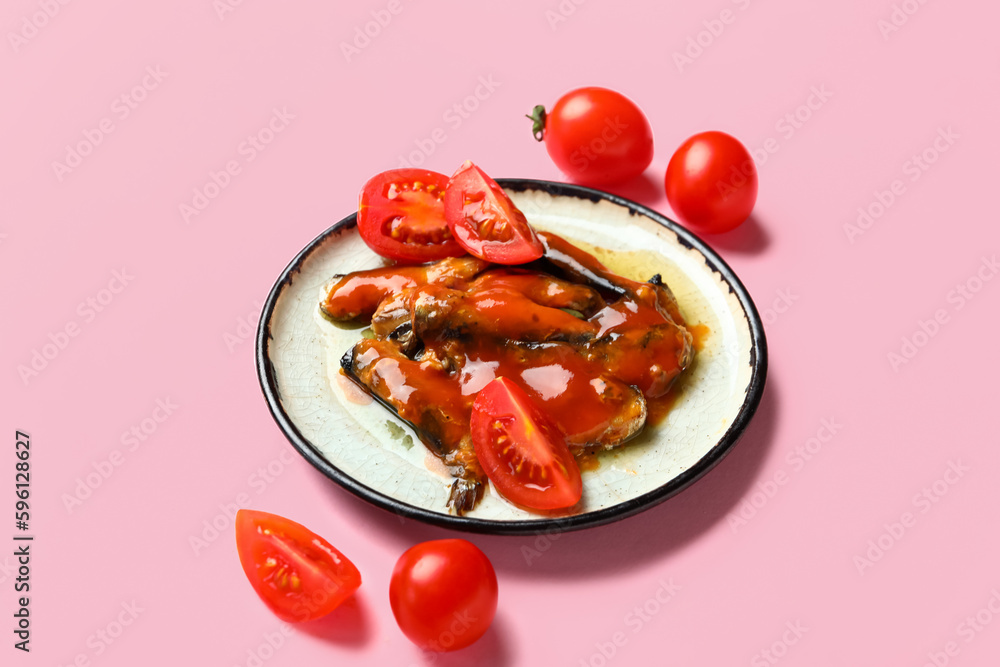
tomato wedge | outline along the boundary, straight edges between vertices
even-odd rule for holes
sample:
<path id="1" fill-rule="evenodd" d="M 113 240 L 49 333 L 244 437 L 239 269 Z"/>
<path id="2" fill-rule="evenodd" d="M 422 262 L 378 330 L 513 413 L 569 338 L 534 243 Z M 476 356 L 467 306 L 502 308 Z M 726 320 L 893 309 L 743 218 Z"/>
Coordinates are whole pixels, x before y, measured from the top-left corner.
<path id="1" fill-rule="evenodd" d="M 559 509 L 575 505 L 582 497 L 582 481 L 579 468 L 562 435 L 521 387 L 508 378 L 498 377 L 480 391 L 473 405 L 470 425 L 474 448 L 478 459 L 497 491 L 505 498 L 519 506 L 541 510 Z"/>
<path id="2" fill-rule="evenodd" d="M 469 253 L 479 258 L 493 263 L 509 265 L 526 263 L 540 258 L 545 249 L 525 217 L 496 182 L 470 161 L 466 161 L 454 174 L 448 182 L 445 197 L 445 217 L 455 239 Z"/>
<path id="3" fill-rule="evenodd" d="M 289 622 L 309 621 L 324 616 L 332 611 L 353 594 L 361 584 L 361 576 L 354 564 L 325 540 L 300 524 L 280 516 L 258 511 L 242 509 L 238 511 L 235 522 L 237 547 L 242 567 L 256 593 L 278 617 Z"/>
<path id="4" fill-rule="evenodd" d="M 370 179 L 364 186 L 360 195 L 358 211 L 358 227 L 361 237 L 373 251 L 384 257 L 403 262 L 422 263 L 465 254 L 465 250 L 453 238 L 444 214 L 444 195 L 448 180 L 447 176 L 433 171 L 415 169 L 398 169 L 383 172 Z"/>

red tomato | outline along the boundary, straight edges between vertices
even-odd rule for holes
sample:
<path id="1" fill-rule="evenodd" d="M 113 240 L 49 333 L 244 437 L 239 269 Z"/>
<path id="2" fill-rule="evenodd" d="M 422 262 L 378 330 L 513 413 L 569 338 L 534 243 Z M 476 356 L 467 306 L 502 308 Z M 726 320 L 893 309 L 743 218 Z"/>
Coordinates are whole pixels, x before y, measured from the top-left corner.
<path id="1" fill-rule="evenodd" d="M 544 106 L 536 106 L 529 118 L 535 121 L 533 129 L 536 140 L 544 140 L 548 153 L 557 166 L 572 179 L 581 183 L 594 185 L 619 183 L 639 175 L 649 166 L 653 157 L 653 134 L 647 118 L 635 103 L 620 93 L 600 87 L 588 87 L 571 91 L 560 98 L 550 112 L 546 113 Z"/>
<path id="2" fill-rule="evenodd" d="M 488 477 L 501 495 L 519 506 L 541 510 L 571 507 L 580 501 L 582 494 L 582 482 L 579 468 L 562 435 L 521 387 L 508 378 L 501 377 L 494 380 L 479 392 L 473 405 L 470 426 L 476 455 Z"/>
<path id="3" fill-rule="evenodd" d="M 280 516 L 263 512 L 243 509 L 238 511 L 235 522 L 237 547 L 243 569 L 255 591 L 270 609 L 280 618 L 288 622 L 313 620 L 331 612 L 354 593 L 361 584 L 360 574 L 354 564 L 325 540 L 300 524 Z"/>
<path id="4" fill-rule="evenodd" d="M 424 650 L 447 651 L 464 648 L 479 639 L 491 625 L 497 608 L 498 586 L 494 569 L 485 554 L 470 542 L 460 539 L 445 539 L 421 543 L 407 550 L 398 560 L 392 575 L 389 594 L 391 607 L 400 629 L 415 644 Z"/>
<path id="5" fill-rule="evenodd" d="M 375 253 L 393 260 L 421 263 L 465 254 L 464 250 L 453 238 L 444 216 L 444 194 L 448 179 L 445 175 L 426 170 L 414 169 L 397 169 L 380 173 L 367 182 L 361 191 L 358 212 L 358 228 L 362 238 Z"/>
<path id="6" fill-rule="evenodd" d="M 666 195 L 673 209 L 684 223 L 698 232 L 719 233 L 734 229 L 748 218 L 755 204 L 758 188 L 758 175 L 754 161 L 744 146 L 734 137 L 718 131 L 709 131 L 692 136 L 677 149 L 668 166 L 665 178 Z"/>
<path id="7" fill-rule="evenodd" d="M 522 213 L 497 183 L 470 161 L 466 161 L 449 180 L 445 196 L 445 217 L 454 237 L 463 248 L 474 256 L 493 263 L 510 265 L 526 263 L 540 258 L 544 252 L 544 247 Z"/>

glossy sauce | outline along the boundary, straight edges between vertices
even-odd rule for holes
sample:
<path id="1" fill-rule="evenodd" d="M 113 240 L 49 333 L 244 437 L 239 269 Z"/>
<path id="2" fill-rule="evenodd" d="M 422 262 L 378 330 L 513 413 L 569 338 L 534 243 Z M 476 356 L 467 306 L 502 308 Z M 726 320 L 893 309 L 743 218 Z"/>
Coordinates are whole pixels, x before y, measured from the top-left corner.
<path id="1" fill-rule="evenodd" d="M 585 470 L 599 464 L 587 451 L 616 447 L 638 434 L 646 423 L 659 423 L 676 400 L 675 380 L 692 361 L 693 345 L 701 346 L 709 330 L 699 325 L 686 328 L 670 291 L 659 284 L 639 283 L 615 275 L 589 254 L 557 236 L 542 233 L 547 255 L 539 264 L 545 271 L 493 266 L 471 258 L 459 258 L 419 267 L 389 267 L 340 277 L 321 306 L 329 318 L 371 318 L 376 338 L 360 340 L 345 359 L 350 375 L 417 429 L 422 439 L 457 478 L 484 480 L 470 440 L 469 424 L 474 397 L 486 384 L 501 376 L 517 381 L 561 431 Z"/>
<path id="2" fill-rule="evenodd" d="M 440 329 L 415 324 L 424 345 L 422 355 L 411 361 L 384 341 L 362 341 L 356 349 L 354 361 L 364 383 L 395 406 L 401 417 L 418 425 L 430 423 L 443 442 L 454 442 L 467 432 L 471 407 L 477 392 L 498 376 L 514 379 L 536 400 L 573 447 L 612 446 L 637 433 L 647 419 L 647 406 L 654 408 L 654 419 L 661 419 L 668 401 L 661 400 L 680 371 L 678 355 L 685 334 L 659 313 L 654 290 L 639 294 L 642 301 L 624 297 L 595 311 L 588 319 L 577 318 L 556 307 L 543 306 L 526 297 L 589 309 L 603 301 L 587 287 L 580 293 L 551 283 L 551 276 L 495 269 L 479 277 L 442 312 L 424 315 Z M 450 360 L 447 370 L 438 366 L 441 359 Z"/>

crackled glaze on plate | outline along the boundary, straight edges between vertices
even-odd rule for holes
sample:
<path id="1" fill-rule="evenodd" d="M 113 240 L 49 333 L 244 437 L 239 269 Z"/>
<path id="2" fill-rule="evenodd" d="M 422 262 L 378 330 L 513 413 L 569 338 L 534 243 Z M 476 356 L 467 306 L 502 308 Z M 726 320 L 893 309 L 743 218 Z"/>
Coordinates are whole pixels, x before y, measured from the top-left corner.
<path id="1" fill-rule="evenodd" d="M 699 240 L 656 213 L 626 200 L 584 188 L 541 181 L 500 181 L 534 226 L 560 234 L 594 253 L 611 269 L 635 280 L 646 280 L 658 272 L 672 289 L 688 322 L 707 325 L 709 332 L 692 368 L 683 375 L 676 403 L 665 419 L 622 448 L 600 454 L 598 468 L 583 472 L 584 498 L 571 515 L 544 517 L 515 508 L 490 490 L 475 510 L 460 518 L 448 514 L 445 505 L 451 480 L 440 464 L 402 423 L 376 402 L 363 403 L 339 375 L 339 359 L 359 338 L 361 329 L 337 328 L 318 315 L 318 304 L 332 275 L 383 265 L 357 235 L 354 215 L 344 219 L 310 244 L 289 266 L 269 296 L 258 333 L 258 367 L 264 392 L 276 421 L 298 450 L 323 472 L 357 494 L 385 508 L 426 521 L 474 531 L 521 534 L 556 527 L 568 529 L 600 524 L 634 513 L 665 499 L 707 471 L 733 446 L 759 403 L 766 372 L 766 349 L 759 317 L 746 291 L 725 264 Z"/>

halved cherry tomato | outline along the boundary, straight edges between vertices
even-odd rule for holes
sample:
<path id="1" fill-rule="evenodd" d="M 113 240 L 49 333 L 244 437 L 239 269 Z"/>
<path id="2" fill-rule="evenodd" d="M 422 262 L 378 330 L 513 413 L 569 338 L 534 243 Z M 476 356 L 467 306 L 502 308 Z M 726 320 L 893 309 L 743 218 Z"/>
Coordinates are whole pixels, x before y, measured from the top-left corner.
<path id="1" fill-rule="evenodd" d="M 361 584 L 361 576 L 354 564 L 324 539 L 298 523 L 277 515 L 258 511 L 242 509 L 238 511 L 235 522 L 237 547 L 241 563 L 245 573 L 257 594 L 278 617 L 286 621 L 302 622 L 322 617 L 332 611 L 353 594 Z"/>
<path id="2" fill-rule="evenodd" d="M 421 543 L 407 550 L 398 560 L 391 578 L 389 594 L 391 608 L 401 630 L 415 644 L 425 650 L 446 651 L 464 648 L 479 639 L 489 628 L 495 615 L 498 598 L 498 585 L 494 568 L 485 554 L 473 544 L 463 539 L 445 539 Z"/>
<path id="3" fill-rule="evenodd" d="M 465 254 L 464 250 L 454 239 L 444 216 L 444 193 L 449 179 L 445 175 L 427 170 L 413 169 L 399 169 L 381 172 L 367 182 L 361 191 L 358 212 L 358 227 L 361 237 L 375 253 L 393 260 L 422 263 Z"/>
<path id="4" fill-rule="evenodd" d="M 463 248 L 474 256 L 493 263 L 510 265 L 526 263 L 540 258 L 545 249 L 523 214 L 496 182 L 470 161 L 466 161 L 449 180 L 445 196 L 445 217 L 454 237 Z"/>
<path id="5" fill-rule="evenodd" d="M 494 380 L 479 392 L 474 402 L 471 417 L 471 433 L 477 458 L 496 489 L 502 496 L 522 507 L 544 510 L 571 507 L 581 500 L 582 482 L 579 468 L 562 435 L 521 387 L 508 378 L 501 377 Z"/>

